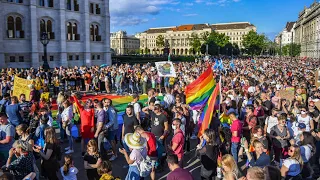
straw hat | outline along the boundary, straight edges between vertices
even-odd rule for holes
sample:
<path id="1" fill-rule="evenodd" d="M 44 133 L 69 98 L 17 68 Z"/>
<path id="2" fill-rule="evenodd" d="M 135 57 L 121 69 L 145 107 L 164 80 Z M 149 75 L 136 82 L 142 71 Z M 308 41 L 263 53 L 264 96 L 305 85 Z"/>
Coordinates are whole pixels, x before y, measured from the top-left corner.
<path id="1" fill-rule="evenodd" d="M 146 146 L 146 139 L 142 138 L 140 134 L 138 133 L 127 133 L 124 138 L 125 142 L 129 148 L 136 149 L 140 149 Z"/>

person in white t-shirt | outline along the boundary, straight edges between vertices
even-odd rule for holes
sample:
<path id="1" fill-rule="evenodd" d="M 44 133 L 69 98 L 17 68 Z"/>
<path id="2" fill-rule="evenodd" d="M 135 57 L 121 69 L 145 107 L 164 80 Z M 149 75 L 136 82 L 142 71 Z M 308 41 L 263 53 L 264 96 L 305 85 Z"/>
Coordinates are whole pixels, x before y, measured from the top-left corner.
<path id="1" fill-rule="evenodd" d="M 274 108 L 272 110 L 272 115 L 267 117 L 265 121 L 264 131 L 266 134 L 270 134 L 271 128 L 276 125 L 278 124 L 278 120 L 277 116 L 278 112 L 278 109 Z"/>
<path id="2" fill-rule="evenodd" d="M 64 158 L 65 162 L 63 166 L 60 169 L 61 174 L 63 178 L 63 180 L 77 180 L 77 176 L 78 170 L 75 166 L 74 168 L 74 163 L 71 155 L 66 155 Z"/>
<path id="3" fill-rule="evenodd" d="M 135 94 L 131 97 L 133 97 L 133 101 L 129 104 L 132 105 L 134 108 L 134 113 L 139 123 L 141 124 L 141 110 L 142 112 L 140 104 L 138 103 L 139 99 L 139 95 L 137 94 Z"/>
<path id="4" fill-rule="evenodd" d="M 304 123 L 306 126 L 306 132 L 311 132 L 314 128 L 314 124 L 312 118 L 308 115 L 308 111 L 307 111 L 306 107 L 302 107 L 300 108 L 301 114 L 297 116 L 297 122 L 302 123 Z"/>

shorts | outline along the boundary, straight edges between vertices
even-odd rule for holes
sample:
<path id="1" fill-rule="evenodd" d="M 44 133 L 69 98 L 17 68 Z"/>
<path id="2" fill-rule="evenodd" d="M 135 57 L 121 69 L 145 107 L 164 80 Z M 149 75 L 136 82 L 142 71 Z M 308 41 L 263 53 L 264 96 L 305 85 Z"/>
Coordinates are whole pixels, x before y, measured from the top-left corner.
<path id="1" fill-rule="evenodd" d="M 117 135 L 117 130 L 109 130 L 107 134 L 107 139 L 110 141 L 114 141 L 115 139 L 116 133 Z"/>

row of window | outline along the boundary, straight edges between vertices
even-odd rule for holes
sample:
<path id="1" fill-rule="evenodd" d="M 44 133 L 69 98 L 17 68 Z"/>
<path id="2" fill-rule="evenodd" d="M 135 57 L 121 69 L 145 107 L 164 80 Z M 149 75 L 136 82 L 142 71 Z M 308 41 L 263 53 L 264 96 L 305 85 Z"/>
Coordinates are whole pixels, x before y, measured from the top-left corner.
<path id="1" fill-rule="evenodd" d="M 69 54 L 67 55 L 68 57 L 68 61 L 70 61 L 77 60 L 75 61 L 80 60 L 80 56 L 78 55 L 73 55 Z M 101 60 L 101 55 L 91 55 L 91 60 Z"/>
<path id="2" fill-rule="evenodd" d="M 90 3 L 90 13 L 93 14 L 99 14 L 97 15 L 101 14 L 101 12 L 100 5 L 98 4 Z"/>
<path id="3" fill-rule="evenodd" d="M 22 22 L 22 18 L 18 16 L 8 16 L 7 21 L 7 38 L 24 38 L 25 34 L 23 30 Z M 53 29 L 53 24 L 51 20 L 49 19 L 41 19 L 40 22 L 40 36 L 45 31 L 48 35 L 49 39 L 55 39 L 55 35 Z M 80 40 L 80 34 L 78 34 L 78 24 L 75 22 L 68 22 L 67 25 L 67 40 Z M 90 37 L 91 41 L 101 41 L 101 36 L 99 33 L 99 25 L 93 23 L 90 27 Z"/>

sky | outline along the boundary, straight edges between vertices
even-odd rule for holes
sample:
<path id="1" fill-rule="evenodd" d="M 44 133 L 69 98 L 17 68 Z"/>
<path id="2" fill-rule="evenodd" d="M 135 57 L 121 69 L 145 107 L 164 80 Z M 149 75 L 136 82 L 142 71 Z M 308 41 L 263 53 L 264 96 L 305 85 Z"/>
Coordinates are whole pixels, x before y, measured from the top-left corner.
<path id="1" fill-rule="evenodd" d="M 256 26 L 258 33 L 263 33 L 273 40 L 277 34 L 285 28 L 286 22 L 298 20 L 298 14 L 303 10 L 305 6 L 309 7 L 315 0 L 110 0 L 111 32 L 123 30 L 132 35 L 142 32 L 150 28 L 176 26 L 186 24 L 194 24 L 207 23 L 212 24 L 216 23 L 239 22 L 250 22 Z"/>

